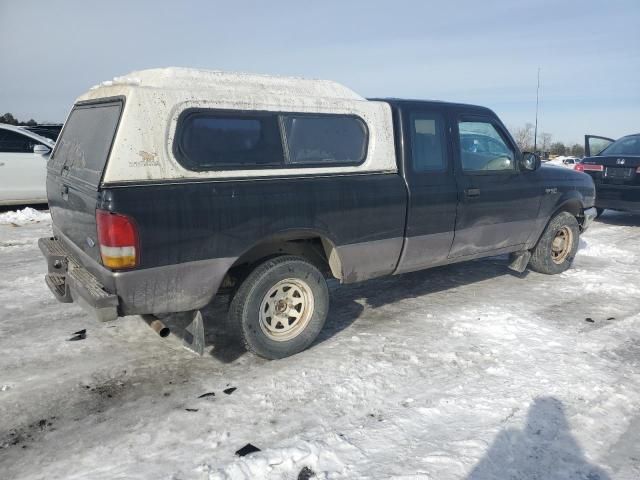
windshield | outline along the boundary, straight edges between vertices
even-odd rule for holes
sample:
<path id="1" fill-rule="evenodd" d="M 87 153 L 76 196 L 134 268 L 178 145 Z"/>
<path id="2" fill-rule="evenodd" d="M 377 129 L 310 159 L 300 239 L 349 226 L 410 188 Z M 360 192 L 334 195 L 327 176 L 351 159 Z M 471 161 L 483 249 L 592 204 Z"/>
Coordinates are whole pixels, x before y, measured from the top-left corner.
<path id="1" fill-rule="evenodd" d="M 636 155 L 640 156 L 640 135 L 631 135 L 619 139 L 610 145 L 598 154 L 601 156 L 604 155 Z"/>

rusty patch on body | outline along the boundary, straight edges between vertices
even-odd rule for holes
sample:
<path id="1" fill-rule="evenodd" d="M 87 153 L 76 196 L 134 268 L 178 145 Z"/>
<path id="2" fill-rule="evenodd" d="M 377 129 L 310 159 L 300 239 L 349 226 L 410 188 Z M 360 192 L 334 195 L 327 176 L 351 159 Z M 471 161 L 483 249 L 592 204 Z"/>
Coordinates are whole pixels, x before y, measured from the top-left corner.
<path id="1" fill-rule="evenodd" d="M 155 152 L 151 153 L 146 151 L 139 150 L 138 155 L 140 156 L 140 160 L 129 160 L 129 167 L 149 167 L 160 166 L 160 163 Z"/>

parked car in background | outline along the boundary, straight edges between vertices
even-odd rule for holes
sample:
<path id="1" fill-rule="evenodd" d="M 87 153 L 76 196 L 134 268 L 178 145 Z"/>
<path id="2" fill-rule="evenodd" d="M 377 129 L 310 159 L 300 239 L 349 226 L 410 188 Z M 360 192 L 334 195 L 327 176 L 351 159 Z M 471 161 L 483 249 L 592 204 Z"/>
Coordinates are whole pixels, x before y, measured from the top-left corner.
<path id="1" fill-rule="evenodd" d="M 16 126 L 4 124 L 0 124 L 0 205 L 7 205 L 41 203 L 47 203 L 46 188 L 46 167 L 49 156 L 55 142 L 50 139 Z"/>
<path id="2" fill-rule="evenodd" d="M 24 129 L 50 139 L 56 141 L 62 129 L 63 124 L 40 124 L 33 126 L 21 126 L 20 128 Z"/>
<path id="3" fill-rule="evenodd" d="M 582 160 L 574 156 L 560 156 L 548 161 L 546 164 L 562 166 L 567 168 L 574 169 L 575 165 L 579 163 Z"/>
<path id="4" fill-rule="evenodd" d="M 48 165 L 47 184 L 54 234 L 38 241 L 48 263 L 47 285 L 61 302 L 77 302 L 105 322 L 124 315 L 193 312 L 191 335 L 201 354 L 204 337 L 200 310 L 223 290 L 231 295 L 226 331 L 263 358 L 281 358 L 301 351 L 315 340 L 329 311 L 328 276 L 349 283 L 510 252 L 512 270 L 557 274 L 569 268 L 577 250 L 579 236 L 595 216 L 593 181 L 586 175 L 562 168 L 542 167 L 534 154 L 522 154 L 497 115 L 485 107 L 439 102 L 364 98 L 336 82 L 180 69 L 144 70 L 89 91 L 75 103 Z"/>
<path id="5" fill-rule="evenodd" d="M 614 140 L 609 138 L 591 135 L 585 135 L 585 158 L 575 169 L 591 175 L 596 186 L 596 207 L 599 216 L 606 209 L 636 212 L 640 212 L 640 134 L 633 134 Z"/>

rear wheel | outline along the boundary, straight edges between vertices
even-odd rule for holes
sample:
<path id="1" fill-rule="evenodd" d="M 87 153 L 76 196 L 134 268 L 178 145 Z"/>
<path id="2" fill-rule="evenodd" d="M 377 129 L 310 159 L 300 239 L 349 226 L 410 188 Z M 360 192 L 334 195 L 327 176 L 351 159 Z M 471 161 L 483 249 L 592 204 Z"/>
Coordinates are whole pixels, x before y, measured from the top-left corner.
<path id="1" fill-rule="evenodd" d="M 315 339 L 323 327 L 328 312 L 329 300 L 328 288 L 323 275 L 315 266 L 303 258 L 294 256 L 282 256 L 268 260 L 257 267 L 249 274 L 240 286 L 231 302 L 228 317 L 228 332 L 245 344 L 246 348 L 263 357 L 270 359 L 284 358 L 306 349 Z"/>
<path id="2" fill-rule="evenodd" d="M 563 272 L 569 268 L 574 258 L 578 248 L 579 236 L 579 226 L 575 217 L 567 212 L 561 212 L 552 219 L 542 235 L 533 251 L 529 265 L 535 271 L 546 274 L 555 274 Z"/>

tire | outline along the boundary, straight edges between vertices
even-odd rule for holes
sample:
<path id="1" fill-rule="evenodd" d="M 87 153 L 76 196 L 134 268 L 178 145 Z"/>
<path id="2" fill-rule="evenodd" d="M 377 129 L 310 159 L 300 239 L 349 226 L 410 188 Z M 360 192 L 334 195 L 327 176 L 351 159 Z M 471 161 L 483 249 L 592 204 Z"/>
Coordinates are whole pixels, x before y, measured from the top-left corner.
<path id="1" fill-rule="evenodd" d="M 269 359 L 278 359 L 293 355 L 306 349 L 316 338 L 325 323 L 329 306 L 329 294 L 325 278 L 315 265 L 300 257 L 294 256 L 281 256 L 270 259 L 259 265 L 248 275 L 238 289 L 231 302 L 228 314 L 227 325 L 227 333 L 242 342 L 247 349 L 260 356 Z"/>
<path id="2" fill-rule="evenodd" d="M 605 209 L 603 208 L 596 208 L 596 218 L 599 218 L 603 213 Z"/>
<path id="3" fill-rule="evenodd" d="M 533 251 L 529 264 L 532 269 L 537 272 L 547 274 L 557 274 L 565 271 L 570 267 L 577 252 L 579 240 L 579 226 L 575 217 L 567 212 L 561 212 L 551 219 Z"/>

